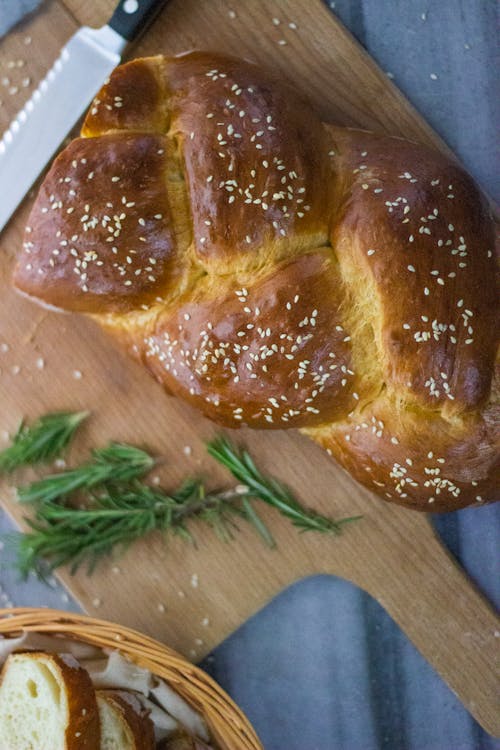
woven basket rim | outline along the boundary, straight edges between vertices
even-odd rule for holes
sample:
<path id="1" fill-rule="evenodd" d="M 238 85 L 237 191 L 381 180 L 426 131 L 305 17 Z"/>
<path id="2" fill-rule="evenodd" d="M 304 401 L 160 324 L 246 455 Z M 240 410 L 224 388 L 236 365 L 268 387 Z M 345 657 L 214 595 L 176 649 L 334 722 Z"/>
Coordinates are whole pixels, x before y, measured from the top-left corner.
<path id="1" fill-rule="evenodd" d="M 0 608 L 0 636 L 13 637 L 21 632 L 36 632 L 46 634 L 60 635 L 104 648 L 115 649 L 139 665 L 145 667 L 157 676 L 167 681 L 196 710 L 203 716 L 216 740 L 224 750 L 264 750 L 250 723 L 239 707 L 211 677 L 176 651 L 156 640 L 134 629 L 87 615 L 48 608 L 17 607 L 13 608 Z"/>

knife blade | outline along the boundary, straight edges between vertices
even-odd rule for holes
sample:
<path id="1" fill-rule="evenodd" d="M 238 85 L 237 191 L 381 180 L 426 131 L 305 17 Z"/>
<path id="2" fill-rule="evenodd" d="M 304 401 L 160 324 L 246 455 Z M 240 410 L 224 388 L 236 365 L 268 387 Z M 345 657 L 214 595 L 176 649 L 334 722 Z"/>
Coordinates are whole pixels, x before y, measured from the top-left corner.
<path id="1" fill-rule="evenodd" d="M 121 0 L 109 24 L 97 29 L 82 27 L 73 35 L 48 73 L 23 108 L 14 119 L 0 141 L 0 233 L 32 185 L 71 129 L 77 122 L 112 71 L 119 63 L 126 45 L 140 33 L 167 0 Z"/>

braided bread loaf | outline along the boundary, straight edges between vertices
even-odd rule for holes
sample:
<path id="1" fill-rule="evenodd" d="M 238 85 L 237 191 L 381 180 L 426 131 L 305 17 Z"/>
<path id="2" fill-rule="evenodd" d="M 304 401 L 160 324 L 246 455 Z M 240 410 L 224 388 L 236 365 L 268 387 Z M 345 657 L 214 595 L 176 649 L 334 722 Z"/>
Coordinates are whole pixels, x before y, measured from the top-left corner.
<path id="1" fill-rule="evenodd" d="M 495 364 L 498 343 L 499 315 L 493 223 L 486 203 L 468 175 L 443 156 L 405 140 L 323 124 L 297 94 L 251 63 L 206 53 L 191 53 L 177 58 L 142 58 L 118 67 L 92 104 L 79 137 L 59 155 L 43 184 L 31 214 L 14 281 L 20 291 L 54 308 L 87 313 L 118 337 L 168 390 L 192 403 L 212 419 L 229 427 L 299 428 L 334 456 L 356 479 L 385 498 L 419 510 L 449 510 L 498 498 L 500 410 Z"/>

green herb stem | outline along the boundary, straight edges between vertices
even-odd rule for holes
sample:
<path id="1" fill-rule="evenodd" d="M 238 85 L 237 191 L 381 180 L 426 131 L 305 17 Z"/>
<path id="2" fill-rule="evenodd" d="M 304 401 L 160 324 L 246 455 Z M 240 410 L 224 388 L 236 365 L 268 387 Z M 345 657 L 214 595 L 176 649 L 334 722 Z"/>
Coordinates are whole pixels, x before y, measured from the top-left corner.
<path id="1" fill-rule="evenodd" d="M 309 509 L 304 508 L 293 496 L 288 488 L 273 478 L 266 477 L 258 470 L 248 452 L 244 449 L 238 450 L 226 439 L 222 437 L 210 442 L 207 447 L 209 454 L 229 469 L 235 478 L 248 488 L 250 494 L 275 508 L 283 515 L 291 520 L 293 524 L 302 531 L 316 531 L 337 534 L 341 533 L 343 525 L 358 520 L 360 515 L 339 520 L 332 519 Z"/>

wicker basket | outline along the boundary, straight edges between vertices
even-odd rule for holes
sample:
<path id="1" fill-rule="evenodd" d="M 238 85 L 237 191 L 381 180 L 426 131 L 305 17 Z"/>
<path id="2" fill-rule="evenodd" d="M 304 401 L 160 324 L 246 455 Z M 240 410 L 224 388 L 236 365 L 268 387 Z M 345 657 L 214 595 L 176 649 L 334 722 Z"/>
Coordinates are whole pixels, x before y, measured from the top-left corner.
<path id="1" fill-rule="evenodd" d="M 257 735 L 244 715 L 231 699 L 209 676 L 186 660 L 179 654 L 158 642 L 134 630 L 115 624 L 86 616 L 42 608 L 18 608 L 14 609 L 0 609 L 0 636 L 13 637 L 27 631 L 48 634 L 57 634 L 100 647 L 119 650 L 122 655 L 164 680 L 203 716 L 215 740 L 223 750 L 263 750 Z"/>

